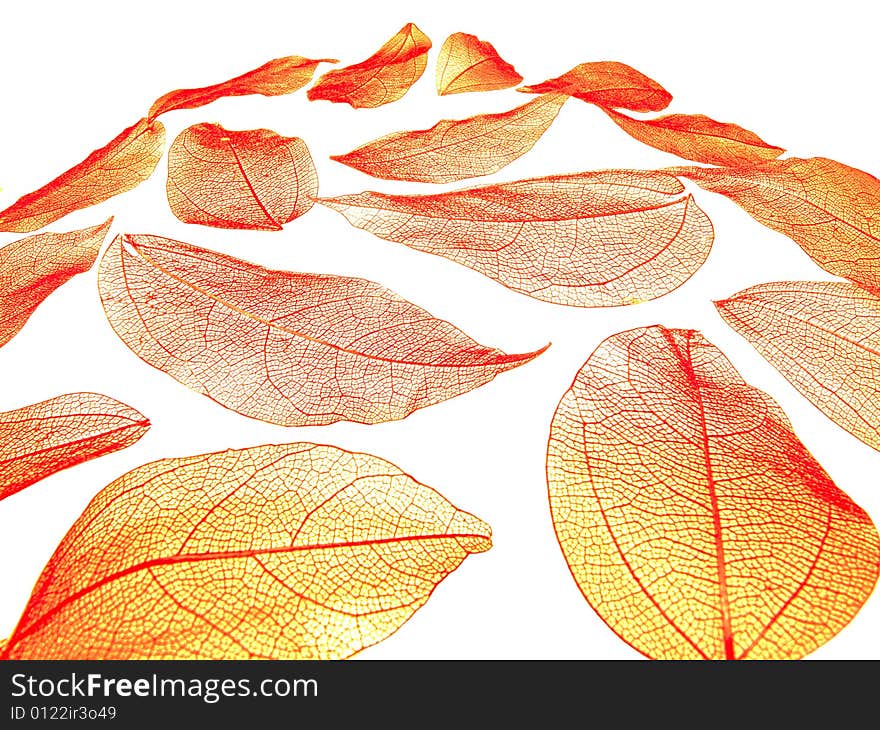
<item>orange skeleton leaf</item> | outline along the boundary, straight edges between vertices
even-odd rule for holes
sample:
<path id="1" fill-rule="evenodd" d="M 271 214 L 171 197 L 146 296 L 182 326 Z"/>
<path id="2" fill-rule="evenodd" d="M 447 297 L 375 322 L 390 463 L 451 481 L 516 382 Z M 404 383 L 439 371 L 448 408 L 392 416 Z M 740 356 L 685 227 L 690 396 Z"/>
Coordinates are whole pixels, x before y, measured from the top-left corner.
<path id="1" fill-rule="evenodd" d="M 408 23 L 373 55 L 360 63 L 340 69 L 334 69 L 325 74 L 308 90 L 307 95 L 310 100 L 326 100 L 337 103 L 346 103 L 355 108 L 372 108 L 396 101 L 401 98 L 420 77 L 426 68 L 428 51 L 431 47 L 431 41 L 412 23 Z"/>
<path id="2" fill-rule="evenodd" d="M 835 485 L 795 435 L 785 414 L 767 394 L 745 383 L 721 352 L 693 330 L 672 330 L 657 326 L 619 333 L 605 340 L 588 359 L 560 403 L 552 423 L 547 462 L 550 505 L 557 537 L 568 565 L 585 598 L 614 632 L 637 650 L 656 659 L 793 659 L 803 657 L 836 635 L 857 613 L 877 583 L 880 539 L 869 516 Z"/>
<path id="3" fill-rule="evenodd" d="M 156 100 L 149 111 L 148 118 L 152 119 L 169 111 L 201 107 L 223 97 L 239 96 L 257 94 L 265 96 L 278 96 L 293 93 L 310 82 L 318 65 L 322 63 L 337 63 L 336 59 L 322 59 L 314 60 L 296 56 L 292 56 L 272 60 L 261 66 L 229 80 L 202 88 L 181 89 L 170 92 Z"/>
<path id="4" fill-rule="evenodd" d="M 42 233 L 25 238 L 0 248 L 0 348 L 19 332 L 36 309 L 48 296 L 74 276 L 91 268 L 97 258 L 100 248 L 113 220 L 109 218 L 104 224 L 80 230 L 64 233 Z"/>
<path id="5" fill-rule="evenodd" d="M 173 142 L 169 151 L 167 194 L 172 213 L 183 222 L 223 228 L 269 230 L 281 230 L 282 226 L 308 211 L 318 190 L 317 174 L 305 143 L 299 138 L 281 136 L 269 130 L 229 131 L 216 124 L 205 123 L 186 128 Z"/>
<path id="6" fill-rule="evenodd" d="M 523 105 L 502 113 L 483 114 L 462 120 L 442 120 L 430 129 L 393 133 L 372 141 L 346 154 L 330 158 L 377 178 L 433 183 L 444 183 L 495 173 L 529 151 L 552 123 L 568 97 L 564 95 L 544 95 Z"/>
<path id="7" fill-rule="evenodd" d="M 400 419 L 417 410 L 479 387 L 504 372 L 530 361 L 544 351 L 513 355 L 480 345 L 458 329 L 377 284 L 364 279 L 275 271 L 184 243 L 149 235 L 118 236 L 100 261 L 99 287 L 106 314 L 116 333 L 139 357 L 187 386 L 246 416 L 281 425 L 323 425 L 342 420 L 371 423 Z"/>
<path id="8" fill-rule="evenodd" d="M 875 449 L 880 449 L 880 382 L 875 375 L 880 372 L 880 296 L 848 282 L 776 282 L 752 287 L 715 304 L 727 323 L 746 339 L 810 401 L 837 424 Z"/>
<path id="9" fill-rule="evenodd" d="M 105 201 L 114 196 L 134 188 L 151 175 L 161 157 L 164 143 L 164 128 L 161 122 L 143 119 L 125 130 L 105 146 L 91 153 L 86 159 L 41 188 L 22 197 L 8 208 L 0 212 L 0 231 L 13 232 L 32 232 L 44 227 L 70 213 Z"/>
<path id="10" fill-rule="evenodd" d="M 714 239 L 711 223 L 676 179 L 664 173 L 614 170 L 538 178 L 432 195 L 408 196 L 368 192 L 318 200 L 346 217 L 350 223 L 377 236 L 431 254 L 442 256 L 481 272 L 509 288 L 544 301 L 586 307 L 628 304 L 656 298 L 678 287 L 693 274 L 706 259 Z"/>
<path id="11" fill-rule="evenodd" d="M 491 528 L 381 458 L 308 443 L 266 446 L 152 462 L 127 473 L 98 493 L 58 546 L 39 579 L 17 627 L 0 652 L 0 659 L 344 659 L 388 637 L 422 607 L 438 584 L 470 555 L 491 548 Z"/>
<path id="12" fill-rule="evenodd" d="M 139 440 L 149 428 L 150 422 L 136 410 L 107 396 L 94 393 L 71 393 L 0 414 L 0 500 L 58 471 L 127 447 Z"/>
<path id="13" fill-rule="evenodd" d="M 438 94 L 442 96 L 456 93 L 485 91 L 510 88 L 522 82 L 523 78 L 512 65 L 502 59 L 492 44 L 469 34 L 458 32 L 450 35 L 443 44 L 440 50 L 436 67 L 436 85 Z"/>
<path id="14" fill-rule="evenodd" d="M 517 90 L 526 93 L 563 93 L 603 107 L 614 108 L 623 108 L 638 112 L 659 111 L 669 106 L 672 96 L 659 84 L 635 69 L 623 63 L 609 61 L 580 64 L 561 76 L 536 85 L 522 87 Z"/>
<path id="15" fill-rule="evenodd" d="M 784 149 L 767 144 L 753 133 L 734 124 L 718 122 L 703 115 L 676 114 L 648 120 L 635 119 L 610 109 L 604 109 L 610 118 L 628 134 L 642 143 L 689 160 L 709 164 L 735 166 L 774 159 L 783 153 Z"/>
<path id="16" fill-rule="evenodd" d="M 670 168 L 668 172 L 691 179 L 703 188 L 730 198 L 760 223 L 791 238 L 820 266 L 829 272 L 880 291 L 880 180 L 865 172 L 826 158 L 789 158 L 748 166 L 723 169 L 695 167 Z"/>

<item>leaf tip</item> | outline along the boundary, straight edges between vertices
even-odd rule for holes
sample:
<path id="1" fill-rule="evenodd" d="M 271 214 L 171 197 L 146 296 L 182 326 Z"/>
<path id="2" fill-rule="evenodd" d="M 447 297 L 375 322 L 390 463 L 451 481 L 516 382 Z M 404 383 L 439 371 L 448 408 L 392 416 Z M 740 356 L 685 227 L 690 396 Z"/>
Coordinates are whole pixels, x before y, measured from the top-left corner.
<path id="1" fill-rule="evenodd" d="M 509 364 L 515 367 L 519 365 L 525 364 L 537 358 L 549 349 L 552 344 L 553 343 L 549 342 L 547 344 L 537 350 L 525 353 L 511 354 L 507 354 L 500 358 L 499 357 L 499 362 L 505 364 Z"/>

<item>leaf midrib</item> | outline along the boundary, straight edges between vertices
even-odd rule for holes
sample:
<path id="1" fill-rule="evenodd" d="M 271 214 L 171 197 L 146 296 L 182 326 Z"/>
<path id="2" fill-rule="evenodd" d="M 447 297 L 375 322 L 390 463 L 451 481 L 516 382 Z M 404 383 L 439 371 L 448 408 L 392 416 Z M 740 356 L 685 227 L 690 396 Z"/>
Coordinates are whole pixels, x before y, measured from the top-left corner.
<path id="1" fill-rule="evenodd" d="M 106 576 L 72 594 L 55 605 L 21 632 L 14 632 L 0 652 L 7 655 L 11 648 L 23 639 L 39 630 L 64 608 L 107 584 L 132 574 L 167 565 L 215 560 L 232 560 L 242 558 L 253 558 L 264 555 L 292 553 L 314 550 L 366 547 L 378 545 L 445 539 L 460 540 L 475 539 L 488 540 L 487 536 L 474 533 L 433 533 L 429 534 L 405 536 L 333 543 L 322 543 L 236 551 L 196 553 L 169 556 L 143 561 Z"/>
<path id="2" fill-rule="evenodd" d="M 199 294 L 247 319 L 260 323 L 271 329 L 321 345 L 340 352 L 376 361 L 399 365 L 423 367 L 459 369 L 470 368 L 480 368 L 516 361 L 517 357 L 524 360 L 535 353 L 527 353 L 520 356 L 502 354 L 500 358 L 496 356 L 492 360 L 475 363 L 429 363 L 410 360 L 395 359 L 366 353 L 341 346 L 280 325 L 273 321 L 256 315 L 169 271 L 149 256 L 136 248 L 134 244 L 129 243 L 130 248 L 134 250 L 142 260 L 171 279 L 188 287 Z M 121 251 L 127 250 L 120 245 Z"/>

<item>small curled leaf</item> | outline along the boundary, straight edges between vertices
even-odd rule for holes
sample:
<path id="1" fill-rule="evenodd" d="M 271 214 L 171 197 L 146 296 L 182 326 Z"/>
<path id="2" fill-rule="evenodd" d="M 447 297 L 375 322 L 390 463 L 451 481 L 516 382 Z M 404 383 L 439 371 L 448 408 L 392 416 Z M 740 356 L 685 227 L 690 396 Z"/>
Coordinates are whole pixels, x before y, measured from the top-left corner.
<path id="1" fill-rule="evenodd" d="M 523 78 L 512 65 L 502 59 L 492 44 L 469 34 L 458 32 L 450 35 L 441 46 L 436 65 L 436 85 L 439 96 L 467 92 L 476 92 L 510 88 L 520 83 Z"/>
<path id="2" fill-rule="evenodd" d="M 216 124 L 203 123 L 186 128 L 175 140 L 169 151 L 167 194 L 170 208 L 176 217 L 184 222 L 221 228 L 267 230 L 281 230 L 282 226 L 310 210 L 318 190 L 317 174 L 309 150 L 300 138 L 284 137 L 266 129 L 230 131 Z"/>
<path id="3" fill-rule="evenodd" d="M 330 71 L 324 75 L 308 90 L 307 95 L 310 100 L 325 100 L 337 103 L 346 103 L 355 108 L 373 108 L 399 100 L 421 76 L 426 68 L 428 51 L 431 47 L 431 41 L 412 23 L 408 23 L 390 39 L 372 56 L 358 64 Z"/>
<path id="4" fill-rule="evenodd" d="M 290 56 L 272 60 L 255 69 L 223 82 L 205 87 L 175 90 L 164 95 L 154 102 L 148 114 L 148 119 L 153 119 L 162 114 L 175 110 L 197 108 L 224 97 L 259 94 L 265 96 L 277 96 L 293 93 L 310 82 L 318 65 L 322 63 L 337 63 L 336 59 L 309 59 L 298 56 Z"/>
<path id="5" fill-rule="evenodd" d="M 520 87 L 518 91 L 537 94 L 554 93 L 568 94 L 584 101 L 608 108 L 622 108 L 637 112 L 659 111 L 667 107 L 671 101 L 672 95 L 656 82 L 630 66 L 619 62 L 604 61 L 580 64 L 561 76 L 536 85 Z"/>
<path id="6" fill-rule="evenodd" d="M 331 157 L 336 161 L 382 179 L 435 183 L 446 183 L 468 178 L 493 174 L 528 152 L 554 121 L 567 98 L 563 95 L 546 95 L 506 112 L 479 115 L 461 120 L 442 120 L 428 130 L 399 132 L 387 135 L 361 146 L 349 153 Z"/>
<path id="7" fill-rule="evenodd" d="M 93 152 L 83 161 L 37 190 L 22 197 L 0 213 L 0 231 L 25 233 L 35 231 L 48 225 L 70 213 L 105 201 L 112 197 L 132 189 L 150 177 L 162 155 L 164 143 L 164 126 L 157 120 L 142 119 L 125 130 L 103 147 Z"/>
<path id="8" fill-rule="evenodd" d="M 768 144 L 755 134 L 735 124 L 718 122 L 704 115 L 675 114 L 647 120 L 636 119 L 610 109 L 604 109 L 610 118 L 625 132 L 639 141 L 660 150 L 686 159 L 708 164 L 727 166 L 745 165 L 772 159 L 782 154 L 786 150 Z"/>
<path id="9" fill-rule="evenodd" d="M 42 233 L 19 240 L 0 248 L 0 347 L 6 344 L 19 332 L 36 309 L 48 296 L 74 276 L 90 269 L 97 258 L 101 246 L 113 220 L 111 218 L 101 225 L 65 233 Z"/>
<path id="10" fill-rule="evenodd" d="M 127 447 L 139 440 L 149 428 L 150 421 L 136 410 L 107 396 L 94 393 L 71 393 L 0 414 L 0 500 L 58 471 Z"/>

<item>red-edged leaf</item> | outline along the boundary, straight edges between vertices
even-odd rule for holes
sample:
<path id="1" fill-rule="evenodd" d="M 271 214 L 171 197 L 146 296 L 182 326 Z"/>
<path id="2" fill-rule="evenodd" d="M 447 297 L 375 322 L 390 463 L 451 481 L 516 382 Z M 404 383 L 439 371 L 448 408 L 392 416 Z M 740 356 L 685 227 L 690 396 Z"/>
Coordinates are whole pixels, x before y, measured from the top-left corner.
<path id="1" fill-rule="evenodd" d="M 105 146 L 91 153 L 85 160 L 34 192 L 24 195 L 11 206 L 0 212 L 0 232 L 32 232 L 48 225 L 74 211 L 94 205 L 134 188 L 151 175 L 161 157 L 164 144 L 164 127 L 160 121 L 143 119 L 124 131 Z"/>
<path id="2" fill-rule="evenodd" d="M 154 102 L 147 116 L 151 119 L 170 111 L 201 107 L 223 97 L 239 96 L 257 94 L 265 96 L 277 96 L 293 93 L 310 82 L 318 65 L 322 63 L 338 63 L 336 59 L 309 59 L 298 56 L 291 56 L 272 60 L 255 69 L 223 82 L 205 87 L 175 90 L 165 94 Z"/>
<path id="3" fill-rule="evenodd" d="M 282 425 L 320 425 L 343 420 L 371 423 L 400 419 L 414 411 L 476 388 L 503 372 L 528 362 L 544 350 L 515 356 L 481 345 L 450 324 L 431 315 L 382 286 L 363 279 L 275 271 L 180 242 L 153 236 L 118 236 L 100 261 L 99 285 L 106 314 L 115 331 L 139 357 L 193 389 L 244 415 Z"/>
<path id="4" fill-rule="evenodd" d="M 492 44 L 473 35 L 459 32 L 450 35 L 443 44 L 440 50 L 436 67 L 436 86 L 439 95 L 493 90 L 510 88 L 520 83 L 523 78 L 512 65 L 502 59 Z"/>
<path id="5" fill-rule="evenodd" d="M 0 500 L 58 471 L 127 447 L 138 441 L 151 426 L 147 418 L 134 409 L 107 396 L 94 393 L 71 393 L 0 414 Z"/>
<path id="6" fill-rule="evenodd" d="M 703 188 L 729 197 L 759 222 L 793 239 L 816 263 L 828 272 L 880 290 L 880 180 L 865 172 L 826 158 L 788 158 L 745 167 L 732 168 L 672 167 L 668 172 L 691 179 Z"/>
<path id="7" fill-rule="evenodd" d="M 659 111 L 667 107 L 672 99 L 672 95 L 656 82 L 635 69 L 625 64 L 611 61 L 603 61 L 580 64 L 561 76 L 536 85 L 522 87 L 518 90 L 525 93 L 563 93 L 603 107 L 622 108 L 640 112 Z"/>
<path id="8" fill-rule="evenodd" d="M 747 340 L 807 398 L 837 424 L 876 449 L 880 449 L 880 296 L 848 282 L 778 282 L 754 286 L 715 304 L 725 321 Z"/>
<path id="9" fill-rule="evenodd" d="M 611 119 L 628 134 L 642 143 L 686 159 L 709 164 L 735 166 L 770 160 L 782 154 L 785 150 L 768 144 L 755 134 L 735 124 L 718 122 L 704 115 L 675 114 L 648 120 L 635 119 L 610 109 L 604 109 Z"/>
<path id="10" fill-rule="evenodd" d="M 340 69 L 335 69 L 323 75 L 307 93 L 309 100 L 326 100 L 337 103 L 346 103 L 355 108 L 372 108 L 399 100 L 420 77 L 426 68 L 428 51 L 431 47 L 431 41 L 412 23 L 408 23 L 373 55 L 360 63 Z"/>
<path id="11" fill-rule="evenodd" d="M 43 570 L 16 629 L 0 653 L 6 659 L 343 659 L 388 637 L 424 605 L 437 585 L 470 555 L 491 548 L 491 528 L 383 459 L 322 445 L 299 443 L 267 446 L 151 462 L 127 473 L 102 490 L 70 529 Z"/>
<path id="12" fill-rule="evenodd" d="M 198 124 L 184 130 L 174 141 L 169 151 L 167 194 L 170 207 L 175 216 L 184 222 L 223 228 L 269 230 L 281 230 L 282 225 L 302 215 L 311 208 L 318 189 L 317 175 L 307 147 L 300 138 L 281 136 L 269 130 L 230 131 L 216 124 Z"/>
<path id="13" fill-rule="evenodd" d="M 789 421 L 773 398 L 746 383 L 719 350 L 695 332 L 654 326 L 621 333 L 606 339 L 589 358 L 560 403 L 551 425 L 547 470 L 552 517 L 561 549 L 583 594 L 604 621 L 630 645 L 650 657 L 664 659 L 794 659 L 806 655 L 836 635 L 857 613 L 876 585 L 880 560 L 880 538 L 869 516 L 833 483 L 793 432 Z"/>
<path id="14" fill-rule="evenodd" d="M 353 225 L 387 240 L 399 242 L 418 250 L 448 258 L 483 273 L 514 290 L 545 301 L 576 306 L 611 306 L 653 299 L 675 289 L 695 272 L 707 256 L 714 238 L 711 223 L 675 178 L 660 172 L 622 171 L 593 172 L 531 179 L 433 195 L 410 196 L 365 192 L 317 201 L 341 213 Z"/>
<path id="15" fill-rule="evenodd" d="M 428 130 L 398 132 L 376 139 L 346 154 L 332 157 L 332 159 L 378 178 L 433 183 L 444 183 L 495 173 L 530 150 L 551 124 L 567 99 L 566 95 L 545 95 L 523 105 L 502 113 L 478 115 L 464 120 L 442 120 Z"/>
<path id="16" fill-rule="evenodd" d="M 31 236 L 9 244 L 0 249 L 0 348 L 16 335 L 43 300 L 74 276 L 88 270 L 94 264 L 104 239 L 112 223 L 112 217 L 101 225 L 65 233 L 44 233 Z"/>

